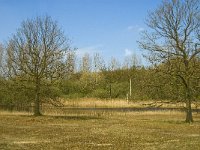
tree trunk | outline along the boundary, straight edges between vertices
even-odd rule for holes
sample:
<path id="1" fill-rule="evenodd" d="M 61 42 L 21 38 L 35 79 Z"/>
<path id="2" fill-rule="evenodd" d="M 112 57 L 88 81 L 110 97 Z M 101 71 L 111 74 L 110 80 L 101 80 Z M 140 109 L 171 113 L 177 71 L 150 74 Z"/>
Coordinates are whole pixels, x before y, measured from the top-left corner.
<path id="1" fill-rule="evenodd" d="M 35 95 L 34 110 L 34 116 L 41 116 L 42 115 L 40 111 L 40 83 L 39 79 L 36 79 L 36 84 Z"/>
<path id="2" fill-rule="evenodd" d="M 109 91 L 110 97 L 110 99 L 112 99 L 112 86 L 110 81 Z"/>
<path id="3" fill-rule="evenodd" d="M 192 123 L 193 121 L 192 111 L 191 104 L 191 99 L 189 99 L 191 98 L 187 99 L 186 106 L 186 120 L 184 120 L 188 123 Z"/>
<path id="4" fill-rule="evenodd" d="M 192 111 L 191 104 L 191 99 L 190 90 L 187 86 L 187 90 L 186 99 L 187 97 L 186 102 L 186 120 L 184 120 L 188 123 L 194 122 L 193 121 Z"/>
<path id="5" fill-rule="evenodd" d="M 191 105 L 191 101 L 192 95 L 191 97 L 192 92 L 191 94 L 190 83 L 190 76 L 188 75 L 189 69 L 189 63 L 188 59 L 185 59 L 184 61 L 186 73 L 187 76 L 185 85 L 186 93 L 186 120 L 184 120 L 188 123 L 194 122 L 193 121 L 192 110 Z"/>
<path id="6" fill-rule="evenodd" d="M 130 99 L 132 99 L 132 82 L 131 77 L 129 83 L 129 89 L 130 91 L 129 96 L 130 94 Z"/>

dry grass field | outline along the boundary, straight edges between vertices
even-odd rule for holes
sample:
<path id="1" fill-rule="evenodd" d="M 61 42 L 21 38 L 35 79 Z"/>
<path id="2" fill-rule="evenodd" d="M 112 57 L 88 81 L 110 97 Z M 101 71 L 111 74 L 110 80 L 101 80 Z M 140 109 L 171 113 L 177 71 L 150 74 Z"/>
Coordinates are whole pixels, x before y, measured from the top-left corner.
<path id="1" fill-rule="evenodd" d="M 107 112 L 97 113 L 88 111 L 83 113 L 69 112 L 65 112 L 65 114 L 50 113 L 40 117 L 35 117 L 30 114 L 24 113 L 13 113 L 2 111 L 0 114 L 0 149 L 7 150 L 41 150 L 39 149 L 48 150 L 61 150 L 67 149 L 72 150 L 76 149 L 85 150 L 89 149 L 110 150 L 116 149 L 119 150 L 139 149 L 137 150 L 145 149 L 149 150 L 162 149 L 167 149 L 196 150 L 200 149 L 200 114 L 194 113 L 194 118 L 195 122 L 191 124 L 184 123 L 185 114 L 180 112 L 170 111 L 163 111 L 153 112 L 149 111 L 145 112 L 113 112 L 111 113 Z"/>
<path id="2" fill-rule="evenodd" d="M 130 107 L 136 107 L 140 108 L 143 107 L 147 107 L 151 105 L 157 107 L 163 107 L 178 108 L 183 107 L 186 105 L 182 102 L 176 103 L 177 102 L 171 103 L 167 100 L 165 101 L 153 101 L 147 100 L 149 101 L 133 100 L 128 100 L 130 101 L 123 99 L 108 99 L 102 100 L 104 99 L 86 98 L 80 98 L 78 99 L 61 99 L 65 106 L 70 107 L 95 107 L 112 108 L 116 108 L 121 107 L 125 108 Z M 194 109 L 196 105 L 193 104 L 192 106 Z M 200 104 L 199 105 L 200 107 Z"/>

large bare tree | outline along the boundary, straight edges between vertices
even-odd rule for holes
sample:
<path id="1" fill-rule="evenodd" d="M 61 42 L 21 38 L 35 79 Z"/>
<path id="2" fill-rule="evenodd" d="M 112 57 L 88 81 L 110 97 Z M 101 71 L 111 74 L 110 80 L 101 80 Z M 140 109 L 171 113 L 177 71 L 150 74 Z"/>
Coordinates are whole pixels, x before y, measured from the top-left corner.
<path id="1" fill-rule="evenodd" d="M 185 90 L 184 91 L 186 107 L 186 122 L 193 122 L 192 111 L 191 104 L 193 96 L 192 82 L 198 78 L 194 72 L 199 71 L 197 68 L 197 64 L 199 64 L 200 50 L 200 40 L 199 36 L 200 28 L 200 0 L 164 0 L 160 6 L 154 11 L 150 12 L 147 20 L 147 24 L 150 29 L 149 31 L 145 31 L 142 36 L 142 39 L 139 43 L 142 49 L 148 50 L 147 55 L 150 61 L 154 63 L 156 67 L 162 63 L 166 64 L 167 68 L 164 69 L 166 74 L 172 75 L 180 79 Z"/>
<path id="2" fill-rule="evenodd" d="M 63 65 L 63 59 L 64 53 L 69 47 L 68 41 L 64 35 L 63 31 L 59 27 L 56 21 L 53 21 L 51 17 L 47 16 L 39 17 L 27 20 L 22 22 L 21 26 L 13 36 L 10 40 L 7 47 L 8 61 L 8 66 L 10 74 L 16 77 L 27 78 L 33 83 L 35 88 L 34 115 L 37 116 L 41 115 L 40 108 L 41 99 L 40 96 L 41 88 L 41 84 L 44 79 L 47 80 L 52 81 L 61 77 L 61 73 Z"/>

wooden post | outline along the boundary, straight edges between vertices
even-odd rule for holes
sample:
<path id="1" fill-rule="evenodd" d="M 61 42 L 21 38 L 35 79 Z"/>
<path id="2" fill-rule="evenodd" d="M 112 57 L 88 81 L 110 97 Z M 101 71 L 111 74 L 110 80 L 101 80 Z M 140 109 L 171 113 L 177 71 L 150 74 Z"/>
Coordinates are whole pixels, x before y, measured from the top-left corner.
<path id="1" fill-rule="evenodd" d="M 130 100 L 132 96 L 132 81 L 130 77 L 129 86 L 130 84 L 129 90 L 130 88 Z"/>

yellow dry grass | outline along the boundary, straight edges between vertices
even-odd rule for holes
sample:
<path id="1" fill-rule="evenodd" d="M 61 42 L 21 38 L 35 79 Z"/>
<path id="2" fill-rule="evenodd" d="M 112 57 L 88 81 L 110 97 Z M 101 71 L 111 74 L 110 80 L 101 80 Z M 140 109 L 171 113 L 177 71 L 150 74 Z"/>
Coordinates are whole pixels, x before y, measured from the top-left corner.
<path id="1" fill-rule="evenodd" d="M 105 112 L 100 115 L 93 112 L 75 113 L 77 112 L 67 112 L 67 114 L 46 114 L 45 116 L 35 117 L 23 114 L 17 115 L 14 113 L 0 113 L 0 149 L 7 150 L 27 150 L 31 149 L 38 150 L 55 150 L 60 149 L 79 150 L 89 150 L 87 149 L 104 150 L 114 149 L 121 150 L 131 149 L 142 150 L 140 149 L 149 150 L 162 149 L 167 150 L 171 149 L 178 150 L 176 149 L 187 150 L 195 150 L 200 148 L 200 114 L 194 114 L 194 118 L 195 122 L 191 124 L 184 123 L 185 113 L 165 111 L 153 112 L 149 111 L 147 112 Z"/>
<path id="2" fill-rule="evenodd" d="M 13 115 L 17 116 L 22 115 L 30 115 L 33 113 L 27 112 L 22 112 L 16 111 L 12 111 L 0 110 L 0 115 Z"/>
<path id="3" fill-rule="evenodd" d="M 65 106 L 72 107 L 97 107 L 110 108 L 114 108 L 125 107 L 123 108 L 130 107 L 137 107 L 139 108 L 144 107 L 148 107 L 152 105 L 154 107 L 174 108 L 181 108 L 185 107 L 185 103 L 183 102 L 169 102 L 169 100 L 156 101 L 150 100 L 146 101 L 138 100 L 128 100 L 130 101 L 123 99 L 105 99 L 87 98 L 82 98 L 80 99 L 63 99 L 61 100 Z M 197 105 L 196 104 L 192 104 L 192 108 L 196 108 Z"/>
<path id="4" fill-rule="evenodd" d="M 143 107 L 143 104 L 146 102 L 140 101 L 135 100 L 133 101 L 121 99 L 104 99 L 88 98 L 82 98 L 80 99 L 63 99 L 62 102 L 63 102 L 65 106 L 78 107 L 100 107 L 111 108 L 128 107 Z M 152 101 L 147 101 L 150 102 Z"/>

